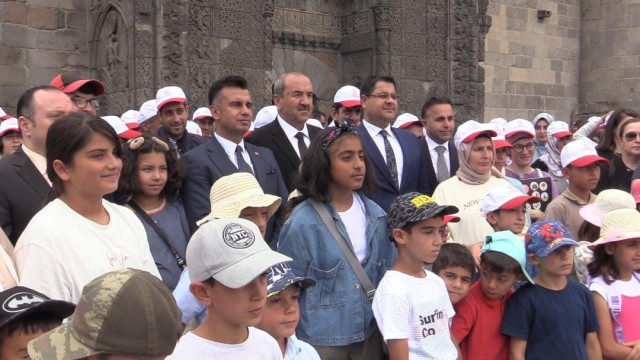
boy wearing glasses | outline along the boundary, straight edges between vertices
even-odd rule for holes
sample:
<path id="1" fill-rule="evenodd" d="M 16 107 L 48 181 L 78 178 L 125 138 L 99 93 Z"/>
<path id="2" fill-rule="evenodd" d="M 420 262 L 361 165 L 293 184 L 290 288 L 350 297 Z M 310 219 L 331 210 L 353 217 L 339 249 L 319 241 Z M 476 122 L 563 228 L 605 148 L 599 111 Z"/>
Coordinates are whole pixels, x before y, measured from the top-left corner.
<path id="1" fill-rule="evenodd" d="M 547 206 L 557 195 L 557 191 L 553 180 L 549 174 L 539 169 L 535 169 L 530 166 L 534 155 L 536 146 L 535 139 L 535 130 L 533 126 L 529 121 L 522 119 L 515 119 L 506 124 L 505 131 L 505 135 L 506 139 L 513 147 L 510 151 L 511 164 L 505 168 L 505 175 L 518 180 L 523 184 L 525 191 L 528 195 L 538 197 L 541 201 L 533 206 L 531 212 L 532 221 L 536 221 L 544 218 L 544 212 Z"/>
<path id="2" fill-rule="evenodd" d="M 585 141 L 575 141 L 568 144 L 562 149 L 561 154 L 562 173 L 569 183 L 569 187 L 548 205 L 546 213 L 546 219 L 550 219 L 557 220 L 565 224 L 572 234 L 577 234 L 580 227 L 584 220 L 579 213 L 580 208 L 595 201 L 596 195 L 591 192 L 596 186 L 600 178 L 601 170 L 599 164 L 608 165 L 609 161 L 602 157 L 598 156 L 595 148 L 589 143 Z"/>
<path id="3" fill-rule="evenodd" d="M 104 86 L 100 81 L 83 76 L 77 72 L 65 72 L 67 73 L 62 73 L 53 78 L 50 85 L 61 90 L 69 96 L 75 109 L 74 111 L 83 111 L 96 116 L 96 111 L 100 109 L 100 103 L 96 98 L 104 93 Z"/>

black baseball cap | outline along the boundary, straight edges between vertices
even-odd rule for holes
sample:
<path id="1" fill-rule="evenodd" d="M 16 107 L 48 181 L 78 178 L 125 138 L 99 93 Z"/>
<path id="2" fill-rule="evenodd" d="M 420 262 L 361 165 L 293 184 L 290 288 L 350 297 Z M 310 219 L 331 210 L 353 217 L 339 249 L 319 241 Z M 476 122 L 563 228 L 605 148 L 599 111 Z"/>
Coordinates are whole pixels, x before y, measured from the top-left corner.
<path id="1" fill-rule="evenodd" d="M 1 292 L 0 293 L 0 329 L 10 323 L 28 315 L 50 313 L 58 315 L 63 319 L 71 316 L 75 308 L 75 304 L 60 300 L 51 300 L 45 295 L 29 288 L 21 286 L 17 286 Z"/>

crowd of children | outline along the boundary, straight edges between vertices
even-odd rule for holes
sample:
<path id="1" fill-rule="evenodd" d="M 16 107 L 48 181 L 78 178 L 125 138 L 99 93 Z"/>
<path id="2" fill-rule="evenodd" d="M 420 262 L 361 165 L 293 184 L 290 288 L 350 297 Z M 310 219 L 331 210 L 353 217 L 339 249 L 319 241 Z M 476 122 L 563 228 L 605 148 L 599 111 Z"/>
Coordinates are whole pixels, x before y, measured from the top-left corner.
<path id="1" fill-rule="evenodd" d="M 428 141 L 421 141 L 423 157 L 434 151 L 432 188 L 429 194 L 414 190 L 399 191 L 415 169 L 403 145 L 408 124 L 413 128 L 411 143 L 434 130 L 427 120 L 408 116 L 374 134 L 398 103 L 392 78 L 375 80 L 369 95 L 349 86 L 347 101 L 336 95 L 338 107 L 359 108 L 378 119 L 375 126 L 366 119 L 331 119 L 329 127 L 285 132 L 299 161 L 298 171 L 284 178 L 273 151 L 244 142 L 252 112 L 246 80 L 230 76 L 215 83 L 210 94 L 211 110 L 199 108 L 193 118 L 204 126 L 205 137 L 183 134 L 188 110 L 185 93 L 175 85 L 159 89 L 156 102 L 126 115 L 122 131 L 94 113 L 97 103 L 84 99 L 85 111 L 69 113 L 50 123 L 41 153 L 31 155 L 32 134 L 21 115 L 18 127 L 9 117 L 0 124 L 2 167 L 18 154 L 32 156 L 51 187 L 47 201 L 12 244 L 13 233 L 0 231 L 0 359 L 243 359 L 328 360 L 489 359 L 640 359 L 640 211 L 640 180 L 634 182 L 630 162 L 640 156 L 640 121 L 633 112 L 615 111 L 604 129 L 604 141 L 597 147 L 585 139 L 574 140 L 568 125 L 543 112 L 532 121 L 495 119 L 490 123 L 464 121 L 453 135 L 453 113 L 438 119 L 448 154 L 457 156 L 456 169 L 443 176 L 454 162 Z M 273 124 L 286 123 L 282 116 L 299 116 L 308 110 L 303 98 L 297 106 L 286 108 L 309 92 L 290 94 L 278 83 L 273 88 L 279 103 L 270 117 Z M 378 195 L 381 173 L 390 180 L 384 193 L 397 192 L 387 209 L 382 209 Z M 575 138 L 607 120 L 605 116 L 588 122 Z M 307 87 L 303 74 L 295 73 L 288 86 Z M 190 203 L 182 200 L 185 187 L 198 188 Z M 201 158 L 214 155 L 210 146 L 215 141 L 224 160 Z M 145 130 L 157 116 L 161 119 L 156 133 Z M 451 108 L 447 101 L 437 99 L 426 104 Z M 285 182 L 296 190 L 284 198 Z M 28 147 L 19 145 L 23 127 Z M 193 201 L 205 188 L 210 195 Z M 423 117 L 438 111 L 426 108 Z"/>

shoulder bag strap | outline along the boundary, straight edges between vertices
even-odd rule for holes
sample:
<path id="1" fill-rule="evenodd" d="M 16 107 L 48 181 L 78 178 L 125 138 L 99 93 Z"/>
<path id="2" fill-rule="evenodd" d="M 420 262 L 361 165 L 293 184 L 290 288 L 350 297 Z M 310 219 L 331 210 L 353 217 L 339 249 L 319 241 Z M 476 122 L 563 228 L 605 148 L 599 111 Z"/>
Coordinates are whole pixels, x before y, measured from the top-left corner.
<path id="1" fill-rule="evenodd" d="M 127 204 L 137 213 L 142 217 L 147 224 L 149 224 L 165 243 L 167 245 L 174 256 L 178 264 L 181 269 L 186 269 L 186 261 L 171 245 L 166 234 L 146 212 L 141 208 L 131 199 Z"/>
<path id="2" fill-rule="evenodd" d="M 373 299 L 375 292 L 375 288 L 354 253 L 349 246 L 346 239 L 341 235 L 337 228 L 336 223 L 324 205 L 314 200 L 309 200 L 317 212 L 320 216 L 345 255 L 352 269 L 356 275 L 367 298 L 371 302 Z"/>

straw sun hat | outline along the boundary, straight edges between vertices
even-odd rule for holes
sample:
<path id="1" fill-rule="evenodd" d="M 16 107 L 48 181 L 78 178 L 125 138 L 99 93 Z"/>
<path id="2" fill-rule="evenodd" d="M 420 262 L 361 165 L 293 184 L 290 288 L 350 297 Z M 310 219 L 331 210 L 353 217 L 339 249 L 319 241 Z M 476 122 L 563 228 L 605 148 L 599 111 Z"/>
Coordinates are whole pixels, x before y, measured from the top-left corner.
<path id="1" fill-rule="evenodd" d="M 197 222 L 198 227 L 209 220 L 220 218 L 238 218 L 242 210 L 248 207 L 268 207 L 268 217 L 272 216 L 281 204 L 280 197 L 264 193 L 258 182 L 254 176 L 246 172 L 240 172 L 222 177 L 215 182 L 211 188 L 210 193 L 211 213 Z"/>
<path id="2" fill-rule="evenodd" d="M 599 193 L 594 203 L 583 206 L 579 212 L 582 218 L 594 225 L 598 226 L 602 226 L 603 216 L 608 212 L 619 209 L 636 209 L 636 204 L 632 195 L 624 191 L 616 189 L 608 189 Z"/>
<path id="3" fill-rule="evenodd" d="M 640 212 L 634 209 L 617 209 L 609 212 L 603 216 L 602 225 L 599 239 L 588 246 L 592 250 L 600 245 L 635 238 L 640 238 Z"/>

